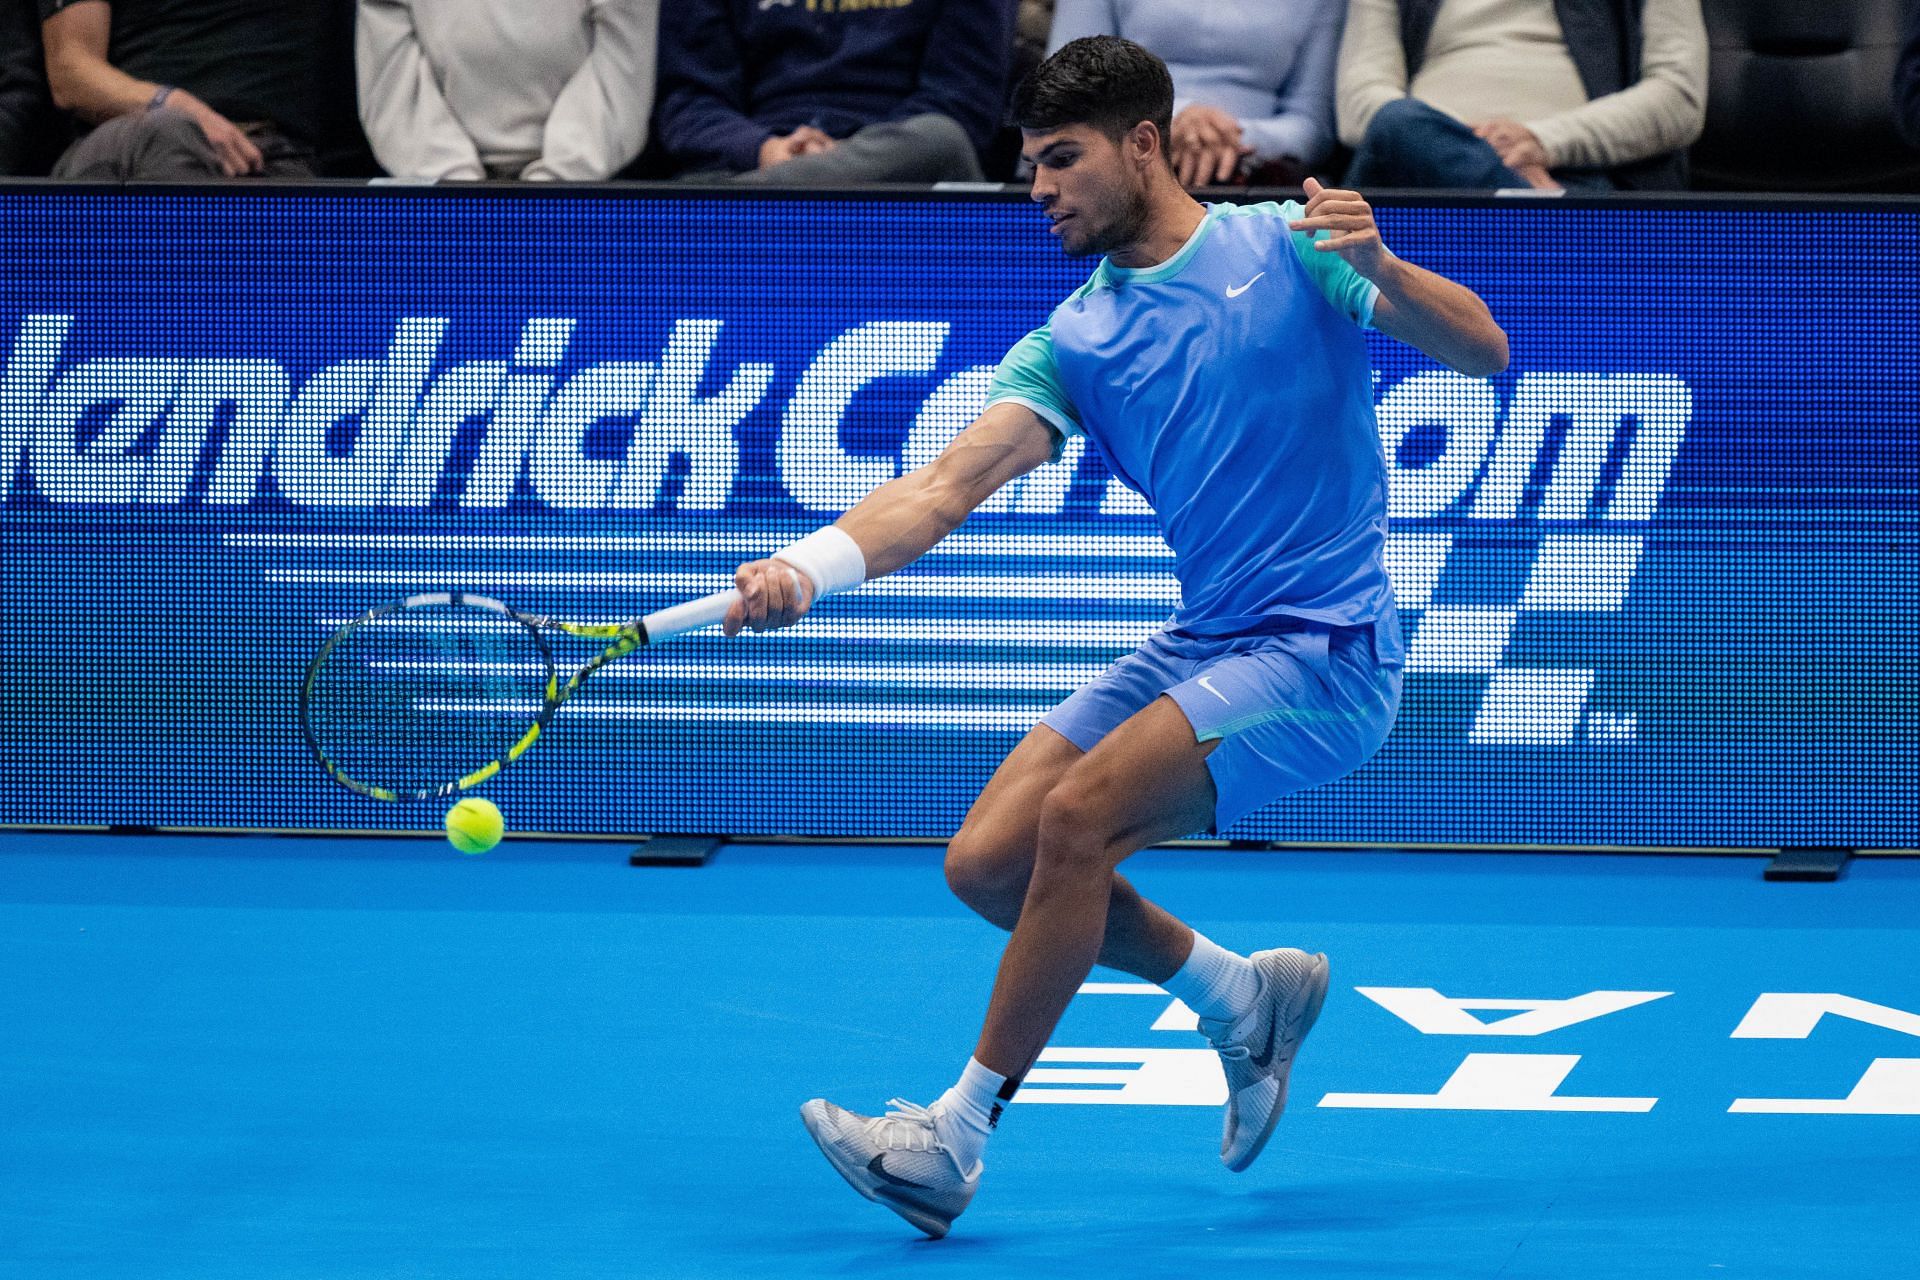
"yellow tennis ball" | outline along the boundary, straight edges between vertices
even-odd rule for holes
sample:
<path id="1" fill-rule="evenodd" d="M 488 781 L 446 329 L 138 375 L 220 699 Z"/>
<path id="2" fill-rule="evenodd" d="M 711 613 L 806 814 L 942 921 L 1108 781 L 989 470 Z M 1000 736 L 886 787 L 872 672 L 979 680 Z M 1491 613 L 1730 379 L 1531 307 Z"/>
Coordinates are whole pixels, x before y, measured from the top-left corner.
<path id="1" fill-rule="evenodd" d="M 499 808 L 490 800 L 480 797 L 466 797 L 454 804 L 446 813 L 444 823 L 448 839 L 461 853 L 470 855 L 484 853 L 497 845 L 505 834 L 504 818 Z"/>

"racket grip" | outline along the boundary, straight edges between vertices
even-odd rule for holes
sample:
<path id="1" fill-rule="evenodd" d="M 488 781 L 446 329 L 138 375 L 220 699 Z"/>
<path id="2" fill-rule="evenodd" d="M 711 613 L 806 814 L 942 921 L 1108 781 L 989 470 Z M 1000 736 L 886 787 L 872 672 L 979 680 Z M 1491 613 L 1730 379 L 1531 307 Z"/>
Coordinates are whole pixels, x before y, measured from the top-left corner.
<path id="1" fill-rule="evenodd" d="M 730 608 L 739 598 L 739 591 L 729 589 L 654 612 L 640 620 L 649 641 L 667 638 L 721 622 Z"/>

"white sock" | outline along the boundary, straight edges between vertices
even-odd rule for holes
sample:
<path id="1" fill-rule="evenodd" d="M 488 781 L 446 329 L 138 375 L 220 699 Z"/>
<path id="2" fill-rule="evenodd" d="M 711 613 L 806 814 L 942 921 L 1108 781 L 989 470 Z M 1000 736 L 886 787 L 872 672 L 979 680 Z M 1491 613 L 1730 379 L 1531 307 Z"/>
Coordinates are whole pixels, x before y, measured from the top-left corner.
<path id="1" fill-rule="evenodd" d="M 956 1084 L 944 1093 L 934 1107 L 936 1135 L 953 1156 L 963 1175 L 969 1173 L 978 1161 L 1005 1103 L 1011 1096 L 1006 1077 L 993 1072 L 971 1057 Z"/>
<path id="2" fill-rule="evenodd" d="M 1168 992 L 1181 1000 L 1199 1016 L 1212 1021 L 1232 1021 L 1251 1008 L 1259 990 L 1258 972 L 1247 958 L 1226 950 L 1195 931 L 1192 952 L 1179 970 L 1162 984 Z"/>

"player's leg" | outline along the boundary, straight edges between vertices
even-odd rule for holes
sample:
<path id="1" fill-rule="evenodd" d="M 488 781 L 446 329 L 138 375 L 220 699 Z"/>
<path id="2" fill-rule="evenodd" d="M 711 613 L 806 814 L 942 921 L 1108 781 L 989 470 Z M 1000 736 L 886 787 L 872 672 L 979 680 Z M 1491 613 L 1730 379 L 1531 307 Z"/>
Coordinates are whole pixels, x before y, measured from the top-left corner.
<path id="1" fill-rule="evenodd" d="M 1027 892 L 1039 838 L 1041 813 L 1046 797 L 1086 753 L 1044 722 L 1032 729 L 1000 765 L 949 844 L 945 866 L 948 883 L 954 894 L 989 922 L 1011 932 L 1017 924 Z M 1193 930 L 1141 895 L 1124 877 L 1114 875 L 1099 963 L 1158 983 L 1179 968 L 1192 949 Z"/>
<path id="2" fill-rule="evenodd" d="M 999 1112 L 1101 950 L 1114 892 L 1113 864 L 1140 846 L 1207 827 L 1212 813 L 1212 785 L 1203 761 L 1215 744 L 1199 744 L 1178 707 L 1159 697 L 1077 759 L 1068 760 L 1042 738 L 1027 754 L 1054 765 L 1053 784 L 1036 797 L 1040 826 L 1026 895 L 995 988 L 986 1033 L 956 1087 L 930 1109 L 896 1100 L 885 1116 L 864 1116 L 816 1098 L 802 1105 L 802 1120 L 824 1155 L 858 1193 L 885 1205 L 932 1236 L 942 1236 L 975 1195 L 983 1165 L 979 1156 Z M 1030 790 L 1025 780 L 1009 773 L 1002 793 L 1008 801 Z M 1193 946 L 1193 933 L 1174 922 L 1179 949 Z M 1162 965 L 1169 973 L 1181 963 L 1175 957 Z"/>
<path id="3" fill-rule="evenodd" d="M 809 1131 L 851 1186 L 938 1237 L 966 1206 L 978 1185 L 985 1135 L 1103 946 L 1116 901 L 1114 865 L 1138 847 L 1215 824 L 1223 828 L 1268 800 L 1339 777 L 1369 757 L 1390 728 L 1399 693 L 1398 646 L 1387 660 L 1365 629 L 1347 629 L 1330 652 L 1328 632 L 1313 630 L 1245 638 L 1203 655 L 1176 652 L 1159 636 L 1047 718 L 1091 749 L 1078 758 L 1039 738 L 1021 763 L 1047 766 L 1031 870 L 978 1052 L 1010 1067 L 970 1060 L 958 1084 L 933 1109 L 902 1104 L 882 1117 L 860 1116 L 816 1098 L 801 1109 Z M 1230 1092 L 1221 1156 L 1231 1169 L 1244 1168 L 1258 1152 L 1285 1102 L 1287 1072 L 1327 988 L 1326 958 L 1287 948 L 1240 958 L 1191 933 L 1188 956 L 1163 979 L 1154 967 L 1172 964 L 1171 945 L 1137 969 L 1191 1005 L 1222 1057 Z M 987 822 L 968 837 L 978 865 L 956 877 L 988 910 L 1005 919 L 1010 885 L 1024 864 L 1018 833 Z M 1035 788 L 1011 770 L 982 820 L 1011 813 L 1015 795 L 1031 805 Z"/>
<path id="4" fill-rule="evenodd" d="M 1205 761 L 1219 743 L 1198 741 L 1182 710 L 1163 695 L 1129 718 L 1065 772 L 1042 800 L 1033 868 L 1022 907 L 999 971 L 974 1059 L 998 1075 L 1016 1080 L 1024 1075 L 1101 952 L 1118 863 L 1142 847 L 1209 828 L 1214 815 L 1215 789 Z M 1178 967 L 1183 954 L 1164 966 L 1162 978 Z"/>
<path id="5" fill-rule="evenodd" d="M 1046 794 L 1032 877 L 1002 968 L 979 1048 L 956 1092 L 967 1093 L 970 1074 L 1016 1086 L 1088 969 L 1086 933 L 1074 913 L 1097 914 L 1099 893 L 1078 887 L 1113 883 L 1113 867 L 1139 847 L 1212 824 L 1221 828 L 1279 796 L 1341 777 L 1373 754 L 1391 726 L 1400 685 L 1396 650 L 1382 660 L 1370 628 L 1305 628 L 1235 641 L 1183 670 L 1185 675 L 1064 771 Z M 1259 1153 L 1284 1106 L 1292 1059 L 1317 1016 L 1329 982 L 1326 959 L 1290 947 L 1236 956 L 1194 933 L 1183 962 L 1139 970 L 1193 1007 L 1223 1060 L 1230 1095 L 1220 1154 L 1230 1169 L 1245 1169 Z M 963 1157 L 985 1143 L 984 1129 L 948 1141 Z"/>

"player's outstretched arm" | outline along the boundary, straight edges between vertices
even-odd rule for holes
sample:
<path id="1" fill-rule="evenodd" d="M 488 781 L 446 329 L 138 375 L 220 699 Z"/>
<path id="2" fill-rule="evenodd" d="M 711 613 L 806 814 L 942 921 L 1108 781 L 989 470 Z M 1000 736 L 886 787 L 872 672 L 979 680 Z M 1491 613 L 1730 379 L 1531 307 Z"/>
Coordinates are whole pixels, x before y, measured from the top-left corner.
<path id="1" fill-rule="evenodd" d="M 741 599 L 728 613 L 722 628 L 729 637 L 743 629 L 768 630 L 790 625 L 806 613 L 821 590 L 842 589 L 891 572 L 917 559 L 960 525 L 970 513 L 1003 485 L 1051 459 L 1055 440 L 1053 428 L 1023 404 L 1003 403 L 990 406 L 929 464 L 877 487 L 833 524 L 768 558 L 741 565 L 735 576 Z"/>
<path id="2" fill-rule="evenodd" d="M 1380 236 L 1369 204 L 1358 191 L 1326 188 L 1310 177 L 1304 186 L 1309 198 L 1301 218 L 1289 224 L 1294 231 L 1333 233 L 1312 243 L 1314 253 L 1336 253 L 1379 289 L 1372 319 L 1375 329 L 1416 348 L 1458 372 L 1477 377 L 1493 376 L 1506 368 L 1509 356 L 1507 337 L 1482 299 L 1464 286 L 1398 258 L 1387 249 Z"/>

